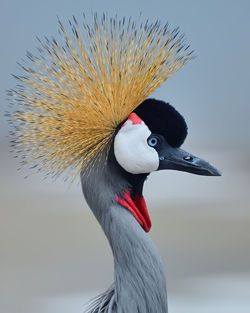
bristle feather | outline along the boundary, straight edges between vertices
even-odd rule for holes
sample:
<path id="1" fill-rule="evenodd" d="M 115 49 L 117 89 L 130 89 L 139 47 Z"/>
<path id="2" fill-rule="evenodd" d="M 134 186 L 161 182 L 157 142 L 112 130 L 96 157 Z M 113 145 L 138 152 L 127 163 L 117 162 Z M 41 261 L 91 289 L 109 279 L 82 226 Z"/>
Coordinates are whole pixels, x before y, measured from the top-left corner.
<path id="1" fill-rule="evenodd" d="M 168 24 L 161 26 L 159 21 L 151 24 L 138 21 L 114 18 L 108 19 L 107 15 L 103 14 L 100 20 L 95 12 L 91 26 L 86 22 L 84 17 L 82 30 L 74 15 L 70 23 L 71 37 L 58 17 L 59 31 L 64 43 L 60 44 L 55 38 L 49 39 L 45 37 L 44 41 L 38 40 L 40 47 L 38 47 L 39 57 L 27 52 L 27 58 L 32 65 L 18 64 L 26 75 L 12 75 L 22 83 L 14 90 L 10 90 L 7 94 L 14 98 L 14 102 L 23 106 L 23 110 L 16 110 L 11 116 L 15 126 L 21 126 L 13 131 L 13 137 L 19 139 L 12 142 L 18 151 L 28 162 L 32 169 L 43 170 L 57 177 L 69 169 L 68 175 L 78 174 L 82 171 L 88 172 L 103 159 L 103 152 L 108 153 L 117 126 L 158 87 L 192 58 L 191 54 L 183 42 L 183 36 L 179 34 L 178 28 L 170 32 Z"/>

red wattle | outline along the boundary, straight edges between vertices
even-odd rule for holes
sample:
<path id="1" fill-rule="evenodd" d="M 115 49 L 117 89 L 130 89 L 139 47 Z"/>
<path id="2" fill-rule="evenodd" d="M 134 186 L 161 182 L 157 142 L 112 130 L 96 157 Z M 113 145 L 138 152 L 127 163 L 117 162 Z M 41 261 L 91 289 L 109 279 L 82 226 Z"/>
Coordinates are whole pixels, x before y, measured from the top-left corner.
<path id="1" fill-rule="evenodd" d="M 139 196 L 140 195 L 136 194 L 135 197 L 134 201 L 131 197 L 130 191 L 129 190 L 125 190 L 124 192 L 123 190 L 123 197 L 116 197 L 117 202 L 130 211 L 145 231 L 145 232 L 149 232 L 149 231 L 151 227 L 151 221 L 148 212 L 146 204 L 144 198 Z"/>

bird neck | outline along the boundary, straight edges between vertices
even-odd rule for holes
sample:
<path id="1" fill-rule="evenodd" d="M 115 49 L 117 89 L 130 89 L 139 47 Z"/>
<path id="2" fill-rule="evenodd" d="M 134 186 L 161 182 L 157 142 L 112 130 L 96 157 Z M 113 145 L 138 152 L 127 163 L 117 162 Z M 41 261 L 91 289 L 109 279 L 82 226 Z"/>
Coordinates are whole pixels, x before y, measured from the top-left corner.
<path id="1" fill-rule="evenodd" d="M 135 179 L 128 179 L 128 175 L 124 175 L 117 167 L 111 165 L 104 170 L 98 170 L 94 172 L 86 178 L 82 177 L 82 189 L 87 202 L 101 226 L 110 244 L 114 258 L 114 273 L 115 279 L 114 290 L 116 307 L 120 309 L 116 312 L 128 313 L 144 313 L 148 312 L 167 313 L 167 301 L 165 275 L 161 259 L 157 250 L 153 242 L 131 213 L 131 212 L 117 202 L 116 196 L 121 195 L 124 190 L 130 189 L 142 194 L 143 183 L 146 177 L 137 177 L 135 186 L 131 184 Z"/>

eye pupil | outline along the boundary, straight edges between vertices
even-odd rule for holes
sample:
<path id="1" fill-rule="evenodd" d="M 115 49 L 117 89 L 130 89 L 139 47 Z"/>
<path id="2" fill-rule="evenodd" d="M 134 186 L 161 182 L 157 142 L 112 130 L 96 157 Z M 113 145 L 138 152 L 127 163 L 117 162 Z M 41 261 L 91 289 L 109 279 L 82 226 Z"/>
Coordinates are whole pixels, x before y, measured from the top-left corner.
<path id="1" fill-rule="evenodd" d="M 158 145 L 159 141 L 160 140 L 156 137 L 152 137 L 148 139 L 148 145 L 152 147 L 156 147 Z"/>

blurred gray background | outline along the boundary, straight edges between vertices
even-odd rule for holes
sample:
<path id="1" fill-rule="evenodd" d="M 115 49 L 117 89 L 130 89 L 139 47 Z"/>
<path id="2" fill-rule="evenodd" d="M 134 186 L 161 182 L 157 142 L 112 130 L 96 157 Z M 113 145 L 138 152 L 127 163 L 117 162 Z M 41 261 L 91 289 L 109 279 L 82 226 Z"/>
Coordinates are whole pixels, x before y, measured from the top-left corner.
<path id="1" fill-rule="evenodd" d="M 153 93 L 155 97 L 168 101 L 184 115 L 189 126 L 189 135 L 184 145 L 185 149 L 208 160 L 223 172 L 223 177 L 202 177 L 168 171 L 152 174 L 145 187 L 145 195 L 153 224 L 151 235 L 162 255 L 167 275 L 170 313 L 250 313 L 250 206 L 249 202 L 250 138 L 249 122 L 250 114 L 250 64 L 249 60 L 250 40 L 250 1 L 201 1 L 158 1 L 103 1 L 99 0 L 83 1 L 10 1 L 0 0 L 1 57 L 0 62 L 0 150 L 1 154 L 0 197 L 0 313 L 81 313 L 86 301 L 109 286 L 113 280 L 113 268 L 111 251 L 101 230 L 84 201 L 79 183 L 69 188 L 63 181 L 43 180 L 42 176 L 34 175 L 25 180 L 26 173 L 17 171 L 18 163 L 8 151 L 8 126 L 3 116 L 7 106 L 5 90 L 13 87 L 16 83 L 10 74 L 17 73 L 16 61 L 21 61 L 27 50 L 34 51 L 37 45 L 36 37 L 57 35 L 57 14 L 65 22 L 74 14 L 80 20 L 83 11 L 87 14 L 94 11 L 137 18 L 141 11 L 143 19 L 168 21 L 172 27 L 180 26 L 198 57 Z"/>

